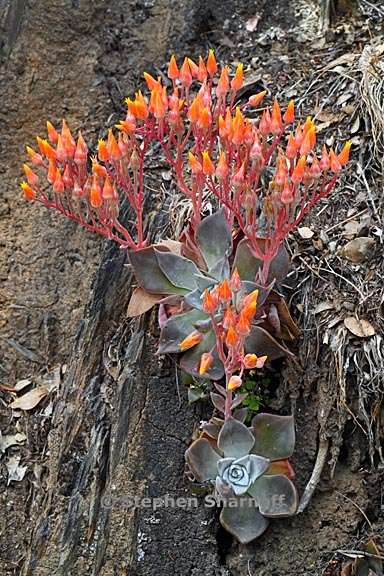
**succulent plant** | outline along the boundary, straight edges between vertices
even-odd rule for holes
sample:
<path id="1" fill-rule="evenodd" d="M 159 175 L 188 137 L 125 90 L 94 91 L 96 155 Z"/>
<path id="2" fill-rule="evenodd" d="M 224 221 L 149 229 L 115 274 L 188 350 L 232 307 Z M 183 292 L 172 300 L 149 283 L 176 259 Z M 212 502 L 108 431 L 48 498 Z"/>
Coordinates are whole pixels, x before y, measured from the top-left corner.
<path id="1" fill-rule="evenodd" d="M 229 418 L 224 422 L 216 419 L 210 428 L 206 427 L 201 437 L 193 442 L 186 452 L 186 461 L 196 480 L 211 483 L 223 506 L 220 516 L 221 525 L 242 543 L 248 543 L 262 534 L 268 525 L 268 518 L 292 516 L 296 513 L 298 502 L 297 492 L 292 480 L 294 476 L 293 470 L 288 461 L 294 450 L 295 437 L 293 416 L 282 416 L 260 413 L 254 417 L 250 428 L 235 418 Z"/>
<path id="2" fill-rule="evenodd" d="M 267 286 L 260 286 L 259 275 L 263 262 L 254 256 L 245 238 L 233 240 L 230 227 L 221 209 L 201 221 L 193 238 L 188 234 L 181 244 L 175 242 L 150 246 L 128 253 L 139 288 L 134 292 L 129 308 L 133 316 L 147 310 L 156 303 L 160 303 L 159 315 L 161 330 L 158 353 L 182 353 L 180 345 L 188 335 L 197 330 L 202 336 L 194 347 L 183 353 L 180 364 L 185 371 L 197 376 L 201 356 L 214 348 L 216 341 L 209 316 L 203 309 L 203 297 L 206 290 L 212 290 L 225 279 L 229 279 L 234 270 L 238 271 L 245 294 L 258 290 L 258 311 L 253 321 L 251 331 L 245 342 L 245 351 L 266 356 L 271 360 L 290 354 L 286 347 L 274 337 L 293 339 L 298 333 L 282 297 L 272 288 L 286 276 L 289 266 L 289 259 L 284 248 L 280 247 L 270 266 Z M 214 380 L 220 379 L 224 373 L 222 364 L 215 353 L 214 360 L 204 376 Z M 189 259 L 182 254 L 187 252 Z M 260 244 L 266 241 L 260 238 Z"/>

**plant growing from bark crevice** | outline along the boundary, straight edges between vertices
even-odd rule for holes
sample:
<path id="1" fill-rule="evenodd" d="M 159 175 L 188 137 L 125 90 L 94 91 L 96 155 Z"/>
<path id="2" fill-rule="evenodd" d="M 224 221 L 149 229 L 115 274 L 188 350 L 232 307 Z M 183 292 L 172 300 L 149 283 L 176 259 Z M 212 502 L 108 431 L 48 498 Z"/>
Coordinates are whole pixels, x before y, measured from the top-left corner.
<path id="1" fill-rule="evenodd" d="M 281 356 L 293 356 L 283 342 L 294 340 L 298 333 L 281 292 L 281 283 L 288 273 L 289 259 L 283 241 L 314 206 L 331 192 L 342 168 L 348 161 L 351 143 L 347 142 L 338 154 L 324 146 L 320 154 L 316 153 L 316 127 L 311 118 L 296 124 L 294 104 L 292 100 L 282 109 L 277 101 L 261 109 L 267 91 L 255 94 L 242 104 L 239 94 L 243 86 L 243 66 L 239 65 L 231 79 L 227 65 L 220 69 L 211 50 L 207 58 L 197 62 L 185 57 L 180 69 L 172 56 L 165 80 L 144 74 L 150 96 L 138 91 L 133 99 L 127 98 L 127 114 L 105 138 L 98 141 L 97 154 L 91 155 L 81 132 L 75 140 L 64 120 L 60 132 L 48 121 L 48 139 L 37 138 L 38 151 L 28 146 L 27 151 L 32 166 L 23 164 L 26 180 L 21 185 L 26 199 L 39 202 L 128 249 L 128 255 L 138 286 L 133 292 L 128 311 L 130 316 L 142 314 L 158 303 L 160 328 L 159 353 L 180 354 L 180 367 L 193 376 L 213 381 L 212 402 L 223 418 L 214 417 L 202 427 L 201 437 L 188 449 L 186 459 L 199 480 L 215 480 L 215 488 L 222 497 L 246 495 L 254 510 L 233 514 L 224 506 L 221 523 L 242 542 L 249 542 L 266 528 L 265 516 L 294 515 L 297 505 L 297 495 L 291 480 L 293 472 L 287 460 L 294 448 L 293 418 L 260 414 L 253 418 L 251 430 L 245 426 L 247 393 L 235 394 L 242 384 L 243 374 Z M 153 150 L 160 149 L 179 189 L 191 201 L 192 215 L 177 241 L 162 240 L 149 246 L 144 227 L 145 172 Z M 120 205 L 127 200 L 134 216 L 133 222 L 123 222 Z M 284 499 L 278 511 L 272 497 L 274 491 Z M 250 109 L 259 111 L 258 119 L 249 119 Z"/>

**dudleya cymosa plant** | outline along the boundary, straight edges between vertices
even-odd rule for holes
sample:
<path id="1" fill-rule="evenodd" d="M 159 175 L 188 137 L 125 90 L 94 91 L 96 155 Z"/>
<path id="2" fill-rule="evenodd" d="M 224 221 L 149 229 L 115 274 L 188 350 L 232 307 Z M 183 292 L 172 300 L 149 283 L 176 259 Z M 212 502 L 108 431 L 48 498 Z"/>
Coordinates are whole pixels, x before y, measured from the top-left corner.
<path id="1" fill-rule="evenodd" d="M 223 423 L 216 438 L 206 435 L 194 441 L 186 453 L 186 460 L 196 480 L 211 483 L 219 502 L 223 505 L 220 521 L 224 528 L 243 543 L 248 543 L 262 534 L 268 525 L 268 518 L 286 517 L 295 514 L 298 503 L 297 491 L 291 479 L 295 476 L 287 459 L 293 454 L 295 439 L 293 416 L 280 416 L 268 414 L 258 414 L 253 419 L 251 429 L 231 416 Z"/>

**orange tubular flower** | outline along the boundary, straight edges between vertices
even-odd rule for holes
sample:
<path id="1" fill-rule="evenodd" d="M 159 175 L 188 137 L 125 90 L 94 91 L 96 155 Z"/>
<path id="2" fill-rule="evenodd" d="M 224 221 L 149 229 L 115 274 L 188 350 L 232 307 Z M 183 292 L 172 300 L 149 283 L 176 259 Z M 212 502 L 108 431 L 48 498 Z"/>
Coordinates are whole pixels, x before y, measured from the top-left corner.
<path id="1" fill-rule="evenodd" d="M 43 159 L 41 155 L 37 153 L 34 149 L 29 146 L 26 146 L 26 151 L 31 161 L 34 165 L 38 166 L 43 164 Z"/>
<path id="2" fill-rule="evenodd" d="M 215 173 L 218 180 L 225 180 L 228 174 L 229 169 L 228 166 L 226 159 L 225 152 L 221 151 L 218 163 L 216 169 Z"/>
<path id="3" fill-rule="evenodd" d="M 216 311 L 218 304 L 218 300 L 216 295 L 214 292 L 210 292 L 207 288 L 204 293 L 203 300 L 203 309 L 206 313 L 211 314 L 212 314 Z"/>
<path id="4" fill-rule="evenodd" d="M 199 97 L 197 96 L 192 102 L 190 106 L 187 114 L 189 119 L 192 123 L 197 123 L 200 117 L 201 105 L 201 103 Z"/>
<path id="5" fill-rule="evenodd" d="M 168 77 L 172 80 L 176 80 L 179 76 L 179 70 L 177 65 L 176 60 L 174 55 L 172 55 L 168 66 L 168 72 L 167 70 Z"/>
<path id="6" fill-rule="evenodd" d="M 43 139 L 43 140 L 38 137 L 37 136 L 37 141 L 40 149 L 45 157 L 49 160 L 56 160 L 56 152 L 52 147 L 47 140 Z"/>
<path id="7" fill-rule="evenodd" d="M 207 129 L 210 127 L 211 123 L 211 114 L 208 108 L 204 107 L 200 111 L 198 123 L 199 128 L 203 129 Z"/>
<path id="8" fill-rule="evenodd" d="M 194 78 L 198 78 L 199 72 L 199 68 L 196 64 L 192 59 L 188 58 L 188 62 L 191 73 Z"/>
<path id="9" fill-rule="evenodd" d="M 270 129 L 272 133 L 272 134 L 277 135 L 281 132 L 283 128 L 283 124 L 282 120 L 280 107 L 277 100 L 275 100 L 273 106 L 271 118 Z"/>
<path id="10" fill-rule="evenodd" d="M 336 174 L 340 172 L 342 168 L 342 166 L 338 158 L 334 152 L 333 148 L 331 148 L 329 154 L 330 168 L 332 172 Z"/>
<path id="11" fill-rule="evenodd" d="M 179 74 L 179 79 L 182 85 L 189 87 L 192 82 L 192 76 L 188 60 L 188 58 L 185 58 Z"/>
<path id="12" fill-rule="evenodd" d="M 289 204 L 293 202 L 294 198 L 294 188 L 291 183 L 287 180 L 285 181 L 284 187 L 282 191 L 280 199 L 283 204 Z"/>
<path id="13" fill-rule="evenodd" d="M 23 169 L 29 185 L 33 187 L 37 186 L 39 182 L 39 178 L 35 172 L 26 164 L 23 164 Z"/>
<path id="14" fill-rule="evenodd" d="M 229 85 L 228 67 L 224 66 L 221 72 L 221 73 L 216 90 L 216 94 L 218 98 L 225 97 L 229 89 L 230 83 Z"/>
<path id="15" fill-rule="evenodd" d="M 207 75 L 208 75 L 206 66 L 202 57 L 200 55 L 199 60 L 199 64 L 198 68 L 199 68 L 198 76 L 198 80 L 202 83 L 207 79 Z"/>
<path id="16" fill-rule="evenodd" d="M 304 137 L 300 122 L 299 122 L 296 129 L 295 136 L 295 142 L 298 149 L 300 148 L 303 138 Z"/>
<path id="17" fill-rule="evenodd" d="M 267 91 L 265 90 L 263 91 L 251 96 L 248 101 L 248 105 L 255 107 L 259 106 L 259 105 L 262 101 L 267 93 Z"/>
<path id="18" fill-rule="evenodd" d="M 291 100 L 289 102 L 286 110 L 283 117 L 285 124 L 290 124 L 294 122 L 295 116 L 294 106 L 294 102 L 295 101 Z"/>
<path id="19" fill-rule="evenodd" d="M 228 329 L 225 342 L 228 347 L 233 347 L 237 345 L 240 340 L 239 336 L 236 331 L 231 325 Z"/>
<path id="20" fill-rule="evenodd" d="M 228 307 L 225 311 L 222 323 L 224 329 L 227 330 L 231 327 L 233 327 L 235 323 L 235 315 L 232 307 Z"/>
<path id="21" fill-rule="evenodd" d="M 61 173 L 59 168 L 57 168 L 56 172 L 56 176 L 54 181 L 53 184 L 53 191 L 58 194 L 63 193 L 65 188 Z"/>
<path id="22" fill-rule="evenodd" d="M 295 137 L 294 138 L 293 132 L 291 132 L 288 138 L 288 142 L 286 148 L 286 154 L 287 158 L 292 159 L 296 157 L 297 153 L 297 149 Z"/>
<path id="23" fill-rule="evenodd" d="M 247 307 L 250 304 L 254 302 L 256 303 L 257 301 L 258 296 L 259 292 L 258 289 L 257 289 L 244 296 L 242 304 L 243 304 L 243 308 Z"/>
<path id="24" fill-rule="evenodd" d="M 108 162 L 110 159 L 109 152 L 108 152 L 106 143 L 103 139 L 99 139 L 98 144 L 98 157 L 100 161 L 104 162 Z"/>
<path id="25" fill-rule="evenodd" d="M 199 369 L 199 375 L 202 376 L 207 372 L 212 365 L 213 361 L 213 357 L 211 353 L 203 353 L 201 357 Z"/>
<path id="26" fill-rule="evenodd" d="M 237 268 L 235 268 L 231 276 L 230 281 L 230 286 L 231 290 L 235 292 L 239 291 L 242 287 L 242 282 Z"/>
<path id="27" fill-rule="evenodd" d="M 195 330 L 186 337 L 179 345 L 180 350 L 183 351 L 187 350 L 193 347 L 202 341 L 203 337 L 203 334 Z"/>
<path id="28" fill-rule="evenodd" d="M 297 162 L 292 174 L 291 179 L 294 184 L 298 184 L 302 181 L 304 173 L 304 170 L 306 166 L 306 156 L 302 155 Z"/>
<path id="29" fill-rule="evenodd" d="M 203 169 L 202 165 L 201 164 L 193 154 L 194 153 L 190 152 L 188 154 L 188 162 L 193 174 L 197 175 L 201 173 Z"/>
<path id="30" fill-rule="evenodd" d="M 243 337 L 248 335 L 250 331 L 250 319 L 246 316 L 248 316 L 244 309 L 243 309 L 240 314 L 239 320 L 238 321 L 236 325 L 236 332 Z"/>
<path id="31" fill-rule="evenodd" d="M 348 141 L 347 141 L 342 150 L 338 155 L 338 158 L 339 162 L 342 166 L 348 163 L 349 159 L 350 149 L 352 145 L 352 141 L 350 140 Z"/>
<path id="32" fill-rule="evenodd" d="M 235 75 L 231 82 L 231 87 L 234 92 L 236 92 L 242 88 L 243 84 L 243 64 L 239 63 L 236 69 Z"/>
<path id="33" fill-rule="evenodd" d="M 85 164 L 87 160 L 88 154 L 88 149 L 86 144 L 82 136 L 81 132 L 79 132 L 78 139 L 74 156 L 74 162 L 77 164 Z"/>
<path id="34" fill-rule="evenodd" d="M 116 139 L 112 131 L 112 129 L 109 129 L 108 132 L 107 147 L 108 153 L 111 159 L 115 161 L 118 161 L 121 157 L 122 155 Z"/>
<path id="35" fill-rule="evenodd" d="M 225 302 L 229 302 L 231 299 L 232 295 L 229 283 L 227 279 L 225 279 L 222 283 L 218 285 L 217 289 L 217 293 L 219 301 L 225 303 Z"/>
<path id="36" fill-rule="evenodd" d="M 56 164 L 54 160 L 50 160 L 48 166 L 47 179 L 50 184 L 53 184 L 55 180 L 56 176 L 56 172 L 57 168 Z"/>
<path id="37" fill-rule="evenodd" d="M 20 185 L 24 195 L 25 199 L 29 201 L 33 201 L 36 197 L 36 193 L 27 182 L 23 181 Z"/>
<path id="38" fill-rule="evenodd" d="M 214 50 L 210 49 L 209 52 L 207 60 L 206 68 L 208 73 L 211 77 L 216 73 L 218 68 L 217 65 L 214 53 Z"/>
<path id="39" fill-rule="evenodd" d="M 149 73 L 145 72 L 144 71 L 143 75 L 146 82 L 149 90 L 151 91 L 161 86 L 161 83 L 157 80 L 154 79 Z"/>
<path id="40" fill-rule="evenodd" d="M 244 120 L 243 114 L 241 112 L 239 107 L 237 106 L 235 116 L 232 123 L 232 131 L 233 129 L 232 139 L 233 143 L 239 146 L 243 142 L 245 129 Z"/>
<path id="41" fill-rule="evenodd" d="M 65 189 L 67 189 L 68 190 L 72 188 L 74 183 L 73 180 L 72 176 L 72 172 L 69 165 L 70 164 L 66 164 L 65 169 L 63 175 L 63 181 Z"/>
<path id="42" fill-rule="evenodd" d="M 94 175 L 92 180 L 92 184 L 90 192 L 90 203 L 92 207 L 96 209 L 102 206 L 102 192 L 97 175 Z"/>
<path id="43" fill-rule="evenodd" d="M 245 368 L 247 369 L 262 368 L 265 363 L 267 359 L 267 356 L 263 356 L 259 357 L 255 354 L 248 354 L 244 356 L 243 363 Z"/>
<path id="44" fill-rule="evenodd" d="M 322 155 L 320 161 L 320 167 L 322 171 L 326 171 L 329 169 L 330 165 L 329 156 L 325 145 L 323 145 L 322 151 Z"/>
<path id="45" fill-rule="evenodd" d="M 215 172 L 215 168 L 213 163 L 211 159 L 210 160 L 209 152 L 204 150 L 203 154 L 203 158 L 202 169 L 204 174 L 207 175 L 213 175 Z"/>
<path id="46" fill-rule="evenodd" d="M 268 108 L 264 110 L 261 118 L 259 124 L 259 129 L 262 135 L 268 135 L 270 131 L 271 127 L 271 118 L 270 113 Z"/>
<path id="47" fill-rule="evenodd" d="M 113 199 L 115 195 L 113 186 L 112 185 L 108 176 L 105 180 L 102 192 L 102 198 L 106 200 L 108 200 Z"/>
<path id="48" fill-rule="evenodd" d="M 242 381 L 241 377 L 237 376 L 231 376 L 231 378 L 230 378 L 227 386 L 228 390 L 232 391 L 238 388 L 242 385 Z"/>
<path id="49" fill-rule="evenodd" d="M 51 143 L 55 145 L 57 144 L 58 138 L 58 133 L 54 127 L 51 122 L 47 121 L 47 127 L 48 137 Z"/>
<path id="50" fill-rule="evenodd" d="M 300 153 L 301 155 L 305 155 L 309 154 L 315 145 L 316 141 L 316 128 L 313 124 L 305 133 L 304 131 L 304 136 L 300 149 Z"/>

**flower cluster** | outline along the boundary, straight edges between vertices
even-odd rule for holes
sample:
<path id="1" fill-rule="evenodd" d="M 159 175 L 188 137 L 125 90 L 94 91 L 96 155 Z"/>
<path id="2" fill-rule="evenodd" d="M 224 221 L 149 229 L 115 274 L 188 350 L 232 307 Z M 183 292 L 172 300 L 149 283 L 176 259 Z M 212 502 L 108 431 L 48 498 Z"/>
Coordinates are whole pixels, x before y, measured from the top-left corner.
<path id="1" fill-rule="evenodd" d="M 209 315 L 216 342 L 211 351 L 202 353 L 199 366 L 199 373 L 202 377 L 212 365 L 214 361 L 214 353 L 216 352 L 224 368 L 226 379 L 226 388 L 215 385 L 225 398 L 224 414 L 227 419 L 230 415 L 234 405 L 232 396 L 232 392 L 241 386 L 244 369 L 262 368 L 268 356 L 259 357 L 253 353 L 246 354 L 244 350 L 245 341 L 251 330 L 252 322 L 256 314 L 258 293 L 257 289 L 247 294 L 236 268 L 229 281 L 226 279 L 211 290 L 206 289 L 204 295 L 202 309 Z M 203 333 L 195 329 L 179 345 L 181 351 L 185 351 L 199 344 L 203 338 Z"/>
<path id="2" fill-rule="evenodd" d="M 118 135 L 109 129 L 107 140 L 99 140 L 97 156 L 91 158 L 81 133 L 75 141 L 65 122 L 60 133 L 48 122 L 48 140 L 37 139 L 40 154 L 28 146 L 27 151 L 33 165 L 43 171 L 52 191 L 40 183 L 39 175 L 28 165 L 24 165 L 26 180 L 21 185 L 27 200 L 37 200 L 87 227 L 133 249 L 144 247 L 143 216 L 145 159 L 152 144 L 160 144 L 167 162 L 173 170 L 178 187 L 191 201 L 193 207 L 192 232 L 200 221 L 206 202 L 215 198 L 225 209 L 226 217 L 231 225 L 235 222 L 249 242 L 254 255 L 264 261 L 263 278 L 267 278 L 270 263 L 288 232 L 298 224 L 313 205 L 332 190 L 341 169 L 348 161 L 351 143 L 347 142 L 339 155 L 324 146 L 320 157 L 315 152 L 316 128 L 311 118 L 294 126 L 295 118 L 294 102 L 290 100 L 283 114 L 278 101 L 265 108 L 256 120 L 247 117 L 249 111 L 259 108 L 266 95 L 266 90 L 254 95 L 241 104 L 241 90 L 243 86 L 243 66 L 239 64 L 232 79 L 228 67 L 219 68 L 212 49 L 206 61 L 200 57 L 198 63 L 187 57 L 179 68 L 173 56 L 168 67 L 168 80 L 166 84 L 145 72 L 144 76 L 149 92 L 148 98 L 138 91 L 133 99 L 127 98 L 127 114 L 116 126 Z M 119 210 L 123 198 L 127 198 L 135 214 L 135 234 L 119 221 Z M 262 249 L 258 241 L 260 237 L 266 239 Z"/>

